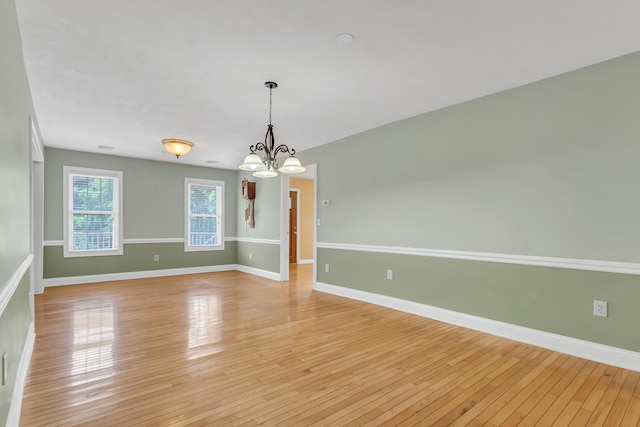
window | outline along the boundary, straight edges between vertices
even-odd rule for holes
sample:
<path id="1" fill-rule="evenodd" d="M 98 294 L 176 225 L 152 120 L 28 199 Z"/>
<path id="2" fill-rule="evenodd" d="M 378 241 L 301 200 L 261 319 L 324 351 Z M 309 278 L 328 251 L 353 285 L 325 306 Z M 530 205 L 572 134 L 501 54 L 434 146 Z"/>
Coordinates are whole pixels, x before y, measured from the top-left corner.
<path id="1" fill-rule="evenodd" d="M 112 255 L 122 255 L 122 172 L 64 166 L 64 253 L 64 257 Z"/>
<path id="2" fill-rule="evenodd" d="M 185 178 L 185 185 L 186 204 L 185 227 L 186 232 L 185 241 L 185 251 L 212 250 L 224 250 L 223 218 L 224 182 L 220 181 Z"/>

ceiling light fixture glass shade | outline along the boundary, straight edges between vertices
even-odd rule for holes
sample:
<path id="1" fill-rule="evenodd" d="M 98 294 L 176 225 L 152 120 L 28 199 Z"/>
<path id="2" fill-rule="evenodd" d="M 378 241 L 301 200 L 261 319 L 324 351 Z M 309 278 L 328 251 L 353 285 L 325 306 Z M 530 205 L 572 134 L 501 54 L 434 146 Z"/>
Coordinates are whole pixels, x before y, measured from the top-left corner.
<path id="1" fill-rule="evenodd" d="M 163 139 L 162 142 L 166 151 L 174 155 L 178 158 L 183 155 L 189 153 L 194 144 L 192 142 L 181 139 Z"/>
<path id="2" fill-rule="evenodd" d="M 254 172 L 252 175 L 259 178 L 269 178 L 278 176 L 278 173 L 272 168 L 274 167 L 268 167 L 270 168 Z"/>
<path id="3" fill-rule="evenodd" d="M 244 162 L 238 167 L 242 170 L 253 171 L 253 176 L 262 178 L 266 178 L 278 176 L 278 170 L 284 173 L 292 174 L 304 172 L 306 170 L 295 156 L 296 151 L 283 144 L 276 146 L 273 131 L 273 126 L 271 122 L 272 108 L 272 90 L 278 86 L 276 82 L 265 82 L 265 86 L 269 89 L 269 97 L 270 101 L 269 108 L 269 123 L 266 135 L 264 141 L 250 146 L 250 154 L 246 156 Z M 290 157 L 286 159 L 282 167 L 279 168 L 276 158 L 277 153 L 289 154 Z M 261 151 L 265 152 L 262 158 L 255 153 Z"/>
<path id="4" fill-rule="evenodd" d="M 289 156 L 285 161 L 283 165 L 279 168 L 280 172 L 288 174 L 292 174 L 304 172 L 306 169 L 301 165 L 300 160 L 293 156 Z"/>
<path id="5" fill-rule="evenodd" d="M 242 170 L 251 171 L 262 171 L 267 169 L 267 166 L 263 163 L 261 158 L 255 153 L 251 153 L 245 157 L 244 163 L 238 167 Z"/>

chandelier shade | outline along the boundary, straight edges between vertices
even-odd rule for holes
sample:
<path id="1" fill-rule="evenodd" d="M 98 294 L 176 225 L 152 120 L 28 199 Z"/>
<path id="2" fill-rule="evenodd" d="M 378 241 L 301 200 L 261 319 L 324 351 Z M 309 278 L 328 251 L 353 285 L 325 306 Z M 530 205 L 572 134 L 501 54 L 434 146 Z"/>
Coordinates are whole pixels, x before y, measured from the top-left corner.
<path id="1" fill-rule="evenodd" d="M 189 153 L 194 144 L 189 141 L 181 139 L 163 139 L 162 142 L 166 151 L 174 155 L 178 158 L 183 155 Z"/>
<path id="2" fill-rule="evenodd" d="M 265 86 L 269 89 L 269 122 L 267 131 L 264 141 L 250 146 L 250 154 L 246 156 L 244 162 L 238 167 L 242 170 L 249 171 L 253 171 L 253 176 L 261 178 L 268 178 L 278 176 L 278 170 L 283 173 L 292 174 L 304 172 L 306 170 L 295 156 L 296 151 L 283 144 L 276 146 L 271 117 L 272 113 L 272 90 L 278 86 L 276 82 L 265 82 Z M 279 167 L 276 158 L 277 153 L 289 154 L 282 167 Z M 264 154 L 262 158 L 256 153 L 263 150 Z"/>
<path id="3" fill-rule="evenodd" d="M 269 178 L 278 176 L 278 173 L 272 168 L 274 167 L 270 167 L 270 168 L 254 172 L 252 175 L 259 178 Z"/>
<path id="4" fill-rule="evenodd" d="M 279 168 L 280 172 L 288 174 L 292 174 L 304 172 L 306 170 L 301 164 L 299 160 L 294 156 L 289 156 L 285 161 L 283 165 Z"/>
<path id="5" fill-rule="evenodd" d="M 251 171 L 259 171 L 266 170 L 267 166 L 263 163 L 261 158 L 255 153 L 251 153 L 245 157 L 244 163 L 238 167 L 242 170 Z"/>

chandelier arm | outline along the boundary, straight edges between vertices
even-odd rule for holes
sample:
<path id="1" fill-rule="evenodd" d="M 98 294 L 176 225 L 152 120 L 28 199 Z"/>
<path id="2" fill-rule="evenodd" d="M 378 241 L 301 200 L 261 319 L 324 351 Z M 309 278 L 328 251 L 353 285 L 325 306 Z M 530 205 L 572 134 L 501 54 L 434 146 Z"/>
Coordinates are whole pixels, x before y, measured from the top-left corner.
<path id="1" fill-rule="evenodd" d="M 251 145 L 250 147 L 250 151 L 251 153 L 255 153 L 257 151 L 269 151 L 266 149 L 266 145 L 262 142 L 259 142 L 254 145 Z"/>
<path id="2" fill-rule="evenodd" d="M 297 152 L 293 149 L 290 149 L 287 145 L 283 144 L 280 144 L 273 152 L 273 156 L 274 158 L 276 154 L 280 152 L 282 153 L 286 153 L 292 156 L 296 154 L 294 153 Z"/>

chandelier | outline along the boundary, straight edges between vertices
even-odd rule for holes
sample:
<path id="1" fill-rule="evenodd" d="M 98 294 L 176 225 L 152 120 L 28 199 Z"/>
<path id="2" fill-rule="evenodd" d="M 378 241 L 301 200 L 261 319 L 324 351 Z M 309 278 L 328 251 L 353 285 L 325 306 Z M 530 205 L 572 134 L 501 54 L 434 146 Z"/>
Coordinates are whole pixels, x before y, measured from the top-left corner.
<path id="1" fill-rule="evenodd" d="M 272 102 L 272 90 L 278 86 L 276 82 L 265 82 L 265 86 L 269 89 L 269 123 L 266 135 L 264 141 L 250 146 L 250 154 L 246 156 L 242 165 L 239 166 L 240 170 L 253 171 L 253 176 L 263 178 L 274 177 L 278 175 L 278 171 L 288 174 L 302 173 L 306 170 L 295 156 L 296 151 L 283 144 L 275 146 L 275 138 L 273 132 L 273 126 L 271 122 Z M 290 156 L 284 161 L 283 165 L 279 167 L 275 157 L 279 153 L 286 153 Z M 262 158 L 255 152 L 264 151 Z"/>

